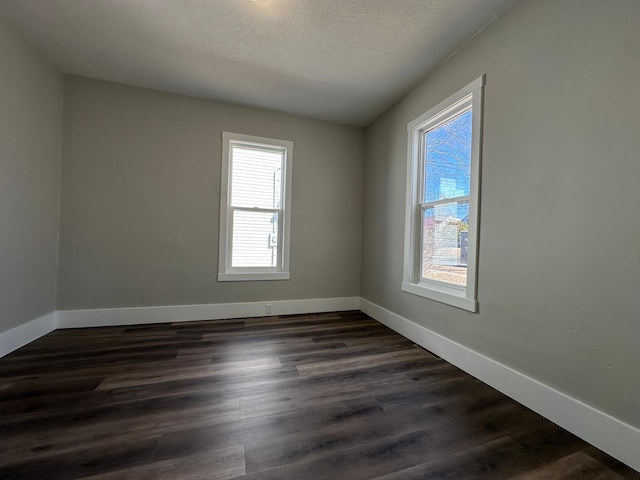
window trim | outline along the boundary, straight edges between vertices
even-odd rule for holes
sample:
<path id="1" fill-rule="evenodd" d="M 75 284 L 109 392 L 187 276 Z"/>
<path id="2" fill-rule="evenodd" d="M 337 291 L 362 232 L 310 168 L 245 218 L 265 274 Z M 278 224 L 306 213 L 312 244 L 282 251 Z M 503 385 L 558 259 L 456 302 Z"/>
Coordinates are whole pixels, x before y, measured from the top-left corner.
<path id="1" fill-rule="evenodd" d="M 404 257 L 402 291 L 417 295 L 473 312 L 478 312 L 477 289 L 477 275 L 481 162 L 482 140 L 483 90 L 485 83 L 485 74 L 478 78 L 412 121 L 408 125 L 405 232 Z M 469 102 L 473 111 L 472 122 L 469 209 L 469 228 L 467 255 L 467 286 L 463 287 L 434 280 L 421 279 L 421 225 L 419 214 L 422 210 L 420 196 L 424 161 L 420 157 L 422 138 L 425 132 L 438 126 L 464 110 Z"/>
<path id="2" fill-rule="evenodd" d="M 286 280 L 290 278 L 289 264 L 290 250 L 292 172 L 293 142 L 289 141 L 222 131 L 222 152 L 220 208 L 219 252 L 218 269 L 218 281 Z M 284 205 L 278 210 L 280 221 L 278 232 L 280 265 L 273 267 L 231 267 L 231 255 L 233 226 L 230 222 L 233 210 L 260 211 L 265 209 L 257 209 L 234 207 L 230 206 L 231 154 L 231 146 L 233 142 L 266 149 L 276 149 L 284 151 L 284 170 L 281 196 L 284 200 Z"/>

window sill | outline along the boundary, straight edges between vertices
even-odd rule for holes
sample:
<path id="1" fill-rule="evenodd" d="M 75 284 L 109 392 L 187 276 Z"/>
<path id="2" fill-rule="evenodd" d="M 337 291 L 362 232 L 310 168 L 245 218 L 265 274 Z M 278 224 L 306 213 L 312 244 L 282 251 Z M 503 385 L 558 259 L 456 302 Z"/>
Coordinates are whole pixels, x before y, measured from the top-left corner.
<path id="1" fill-rule="evenodd" d="M 290 280 L 290 272 L 271 272 L 269 273 L 218 273 L 218 281 L 254 281 L 277 280 Z"/>
<path id="2" fill-rule="evenodd" d="M 445 286 L 435 286 L 403 282 L 402 285 L 402 290 L 406 292 L 443 303 L 475 313 L 478 309 L 478 301 L 465 297 L 465 291 L 454 288 L 448 288 Z"/>

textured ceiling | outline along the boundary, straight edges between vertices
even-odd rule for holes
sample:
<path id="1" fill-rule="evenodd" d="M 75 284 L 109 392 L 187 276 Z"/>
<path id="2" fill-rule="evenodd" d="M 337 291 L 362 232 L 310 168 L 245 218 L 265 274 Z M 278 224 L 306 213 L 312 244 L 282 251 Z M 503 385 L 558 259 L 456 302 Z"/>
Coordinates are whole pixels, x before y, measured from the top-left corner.
<path id="1" fill-rule="evenodd" d="M 424 75 L 484 26 L 510 6 L 513 0 L 101 0 L 0 0 L 0 16 L 63 72 L 167 91 L 261 107 L 352 125 L 366 125 L 398 99 Z"/>

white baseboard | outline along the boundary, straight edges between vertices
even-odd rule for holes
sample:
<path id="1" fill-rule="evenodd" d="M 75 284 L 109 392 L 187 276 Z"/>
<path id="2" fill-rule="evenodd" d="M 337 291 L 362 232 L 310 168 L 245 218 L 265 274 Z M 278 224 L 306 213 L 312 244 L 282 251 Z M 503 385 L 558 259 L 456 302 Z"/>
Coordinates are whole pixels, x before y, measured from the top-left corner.
<path id="1" fill-rule="evenodd" d="M 261 316 L 313 313 L 350 310 L 357 310 L 359 306 L 359 297 L 331 298 L 289 300 L 220 304 L 165 306 L 77 310 L 61 310 L 52 312 L 6 331 L 0 333 L 0 358 L 58 328 L 74 328 L 170 322 L 230 318 L 256 317 Z M 264 313 L 266 304 L 271 305 L 271 314 Z"/>
<path id="2" fill-rule="evenodd" d="M 75 310 L 61 310 L 57 311 L 58 321 L 58 328 L 69 328 L 124 325 L 215 319 L 253 317 L 273 315 L 281 315 L 326 312 L 348 310 L 357 310 L 359 306 L 359 297 L 342 297 L 338 298 L 329 298 L 271 301 L 218 304 L 164 306 L 97 309 Z M 271 305 L 271 314 L 265 314 L 265 308 L 267 304 Z"/>
<path id="3" fill-rule="evenodd" d="M 20 325 L 4 332 L 0 333 L 0 358 L 56 329 L 57 325 L 56 318 L 56 312 L 54 311 Z"/>
<path id="4" fill-rule="evenodd" d="M 414 342 L 503 393 L 633 468 L 640 471 L 640 430 L 505 365 L 470 349 L 443 336 L 360 297 L 360 310 Z"/>

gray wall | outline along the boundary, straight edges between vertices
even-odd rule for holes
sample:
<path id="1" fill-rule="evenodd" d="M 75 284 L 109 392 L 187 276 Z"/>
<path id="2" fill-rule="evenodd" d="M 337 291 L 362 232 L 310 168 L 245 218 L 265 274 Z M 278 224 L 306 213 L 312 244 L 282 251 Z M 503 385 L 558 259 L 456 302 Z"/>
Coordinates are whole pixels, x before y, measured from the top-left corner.
<path id="1" fill-rule="evenodd" d="M 55 310 L 56 271 L 62 114 L 62 76 L 57 72 L 0 20 L 0 231 L 0 333 L 4 331 Z"/>
<path id="2" fill-rule="evenodd" d="M 58 309 L 221 303 L 350 296 L 359 295 L 361 244 L 364 130 L 276 113 L 76 77 L 65 77 L 62 203 Z M 217 282 L 221 145 L 222 130 L 294 141 L 291 248 L 291 281 Z"/>
<path id="3" fill-rule="evenodd" d="M 363 235 L 362 293 L 363 297 L 634 425 L 640 428 L 640 383 L 637 376 L 640 363 L 640 50 L 640 3 L 636 0 L 545 0 L 519 2 L 366 129 L 365 204 Z M 401 291 L 403 256 L 407 123 L 483 73 L 486 73 L 478 297 L 481 313 L 473 314 Z"/>

